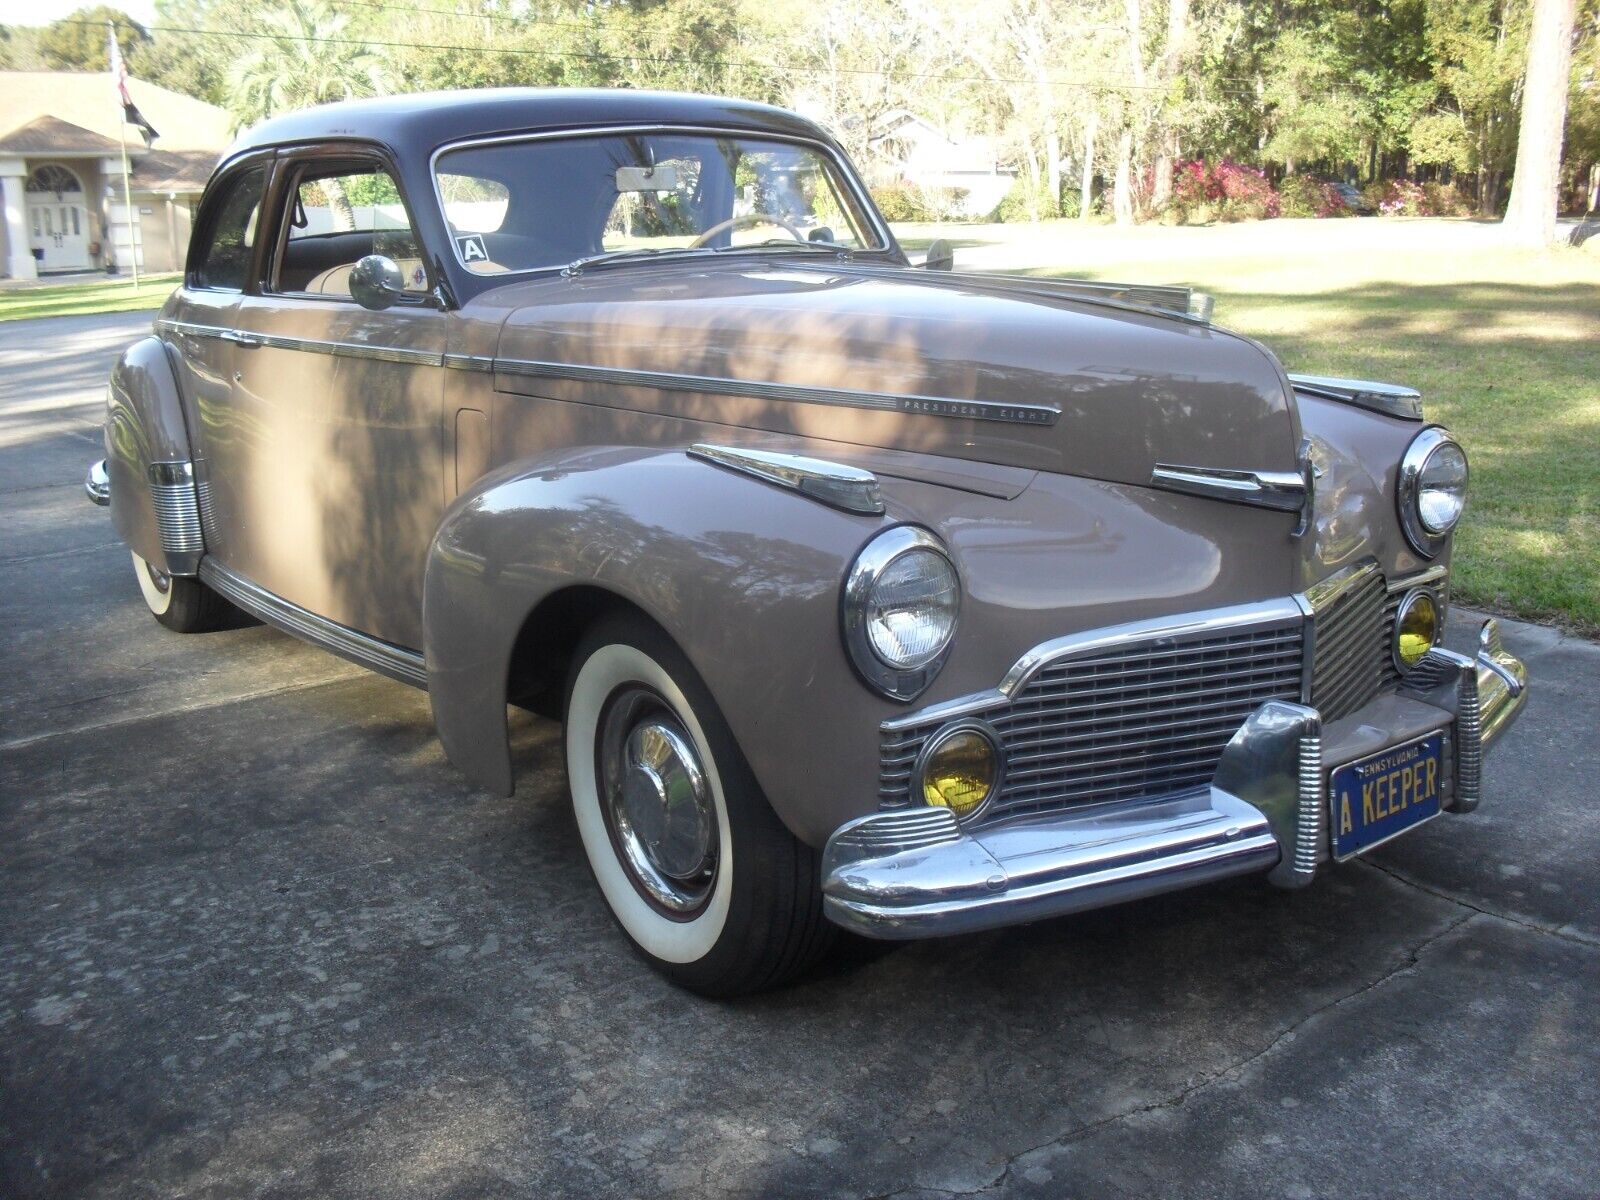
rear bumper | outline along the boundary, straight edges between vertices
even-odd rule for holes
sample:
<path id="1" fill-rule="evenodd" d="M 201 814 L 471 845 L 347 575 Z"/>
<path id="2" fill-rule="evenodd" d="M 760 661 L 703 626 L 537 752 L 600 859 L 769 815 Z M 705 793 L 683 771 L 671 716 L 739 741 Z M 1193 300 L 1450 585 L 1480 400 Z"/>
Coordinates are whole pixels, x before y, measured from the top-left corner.
<path id="1" fill-rule="evenodd" d="M 1527 700 L 1527 673 L 1522 663 L 1504 650 L 1495 621 L 1485 622 L 1475 658 L 1437 649 L 1410 675 L 1402 692 L 1381 697 L 1352 718 L 1325 727 L 1316 710 L 1274 700 L 1259 707 L 1230 742 L 1209 788 L 1160 799 L 1076 810 L 964 829 L 946 809 L 920 807 L 873 814 L 842 825 L 827 842 L 823 864 L 824 909 L 835 923 L 873 938 L 908 939 L 970 932 L 1091 909 L 1240 874 L 1266 872 L 1281 887 L 1304 887 L 1328 858 L 1327 769 L 1444 728 L 1455 766 L 1444 808 L 1468 813 L 1479 803 L 1482 755 L 1515 722 Z"/>

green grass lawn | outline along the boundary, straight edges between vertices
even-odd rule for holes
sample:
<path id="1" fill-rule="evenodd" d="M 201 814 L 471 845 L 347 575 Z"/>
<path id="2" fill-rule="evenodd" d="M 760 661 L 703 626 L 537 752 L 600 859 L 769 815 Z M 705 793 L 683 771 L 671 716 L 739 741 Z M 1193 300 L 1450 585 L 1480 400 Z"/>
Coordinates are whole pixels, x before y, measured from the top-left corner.
<path id="1" fill-rule="evenodd" d="M 141 310 L 159 308 L 182 277 L 175 273 L 142 277 L 137 291 L 129 276 L 109 277 L 103 280 L 0 289 L 0 321 L 52 316 Z"/>
<path id="2" fill-rule="evenodd" d="M 1216 296 L 1215 322 L 1264 340 L 1290 370 L 1401 382 L 1421 389 L 1428 417 L 1450 427 L 1467 446 L 1472 469 L 1469 506 L 1456 540 L 1452 595 L 1464 603 L 1595 634 L 1600 628 L 1600 255 L 1563 248 L 1540 254 L 1494 247 L 1475 234 L 1455 252 L 1386 246 L 1381 251 L 1263 255 L 1171 260 L 1095 261 L 1092 269 L 1069 272 L 1103 279 L 1190 284 Z"/>

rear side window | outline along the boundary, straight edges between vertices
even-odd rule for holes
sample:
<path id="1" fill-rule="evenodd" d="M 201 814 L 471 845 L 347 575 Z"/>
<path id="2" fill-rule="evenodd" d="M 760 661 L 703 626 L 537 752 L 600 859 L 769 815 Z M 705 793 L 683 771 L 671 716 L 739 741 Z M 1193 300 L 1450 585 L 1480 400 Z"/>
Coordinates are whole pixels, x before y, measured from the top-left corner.
<path id="1" fill-rule="evenodd" d="M 216 217 L 210 227 L 207 244 L 199 258 L 194 280 L 195 287 L 242 292 L 248 276 L 252 254 L 259 229 L 261 200 L 265 179 L 265 167 L 258 166 L 250 168 L 222 184 L 225 193 L 217 200 Z"/>

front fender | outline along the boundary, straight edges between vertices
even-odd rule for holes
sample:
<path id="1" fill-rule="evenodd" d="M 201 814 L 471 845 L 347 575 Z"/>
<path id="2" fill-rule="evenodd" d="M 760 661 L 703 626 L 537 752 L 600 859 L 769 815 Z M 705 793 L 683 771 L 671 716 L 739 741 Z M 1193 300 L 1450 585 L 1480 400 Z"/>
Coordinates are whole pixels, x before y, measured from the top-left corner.
<path id="1" fill-rule="evenodd" d="M 430 696 L 440 737 L 450 759 L 480 784 L 505 795 L 513 789 L 506 722 L 508 680 L 519 632 L 543 599 L 574 585 L 597 587 L 633 603 L 663 627 L 700 672 L 780 818 L 803 840 L 820 846 L 838 823 L 876 809 L 877 725 L 892 709 L 855 679 L 840 641 L 838 594 L 847 565 L 886 518 L 850 514 L 670 450 L 590 447 L 515 464 L 488 476 L 451 506 L 431 547 L 424 586 L 424 632 Z"/>
<path id="2" fill-rule="evenodd" d="M 104 433 L 113 522 L 119 535 L 136 554 L 169 573 L 183 575 L 197 572 L 202 546 L 192 473 L 192 454 L 176 376 L 167 347 L 153 335 L 134 344 L 117 360 L 110 377 Z"/>

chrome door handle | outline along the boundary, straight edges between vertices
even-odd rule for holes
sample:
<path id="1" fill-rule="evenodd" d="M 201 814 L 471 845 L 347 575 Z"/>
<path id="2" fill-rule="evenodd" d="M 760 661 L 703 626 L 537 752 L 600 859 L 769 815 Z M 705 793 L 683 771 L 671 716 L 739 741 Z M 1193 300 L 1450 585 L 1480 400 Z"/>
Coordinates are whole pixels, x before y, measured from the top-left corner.
<path id="1" fill-rule="evenodd" d="M 263 340 L 255 336 L 230 330 L 226 330 L 220 335 L 222 339 L 243 348 L 260 348 L 263 344 Z"/>

